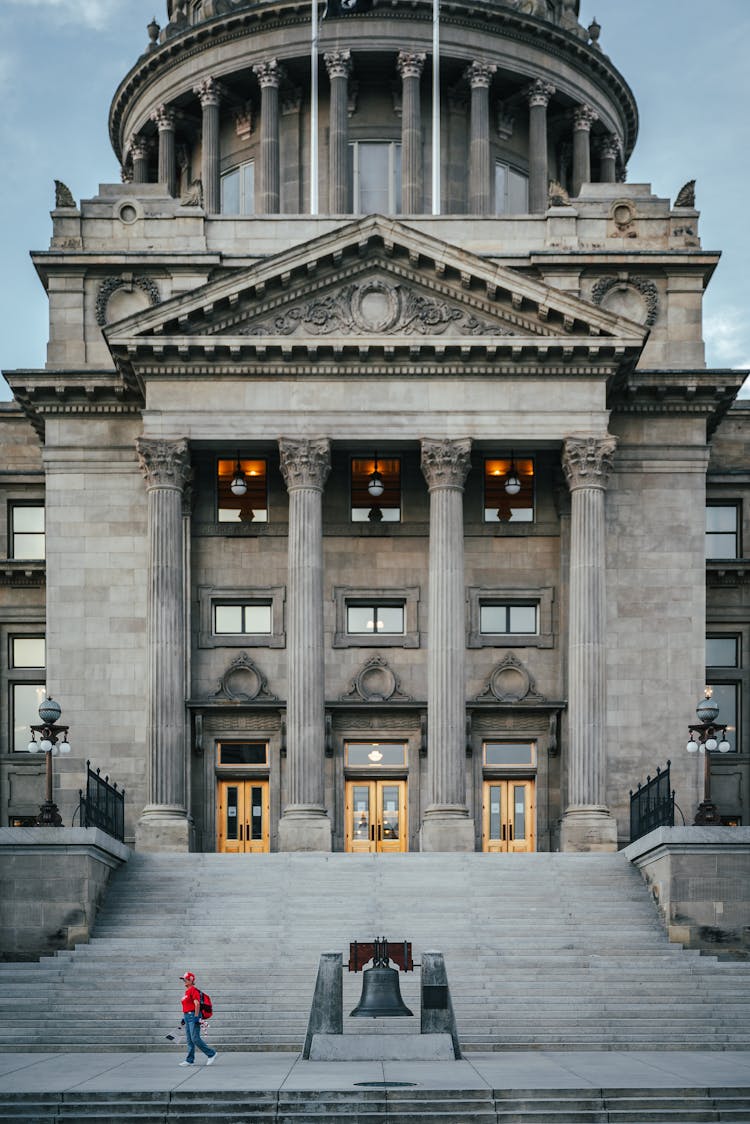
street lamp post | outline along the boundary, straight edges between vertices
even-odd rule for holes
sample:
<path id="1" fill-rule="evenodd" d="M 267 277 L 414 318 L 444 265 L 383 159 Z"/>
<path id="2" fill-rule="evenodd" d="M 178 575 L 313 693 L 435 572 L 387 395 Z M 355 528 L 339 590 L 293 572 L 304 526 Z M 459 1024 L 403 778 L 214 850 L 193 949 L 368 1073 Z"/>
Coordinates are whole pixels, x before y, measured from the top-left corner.
<path id="1" fill-rule="evenodd" d="M 32 736 L 27 749 L 30 753 L 43 752 L 46 756 L 46 779 L 45 802 L 41 805 L 37 822 L 38 826 L 62 826 L 62 819 L 53 797 L 53 780 L 52 757 L 61 754 L 68 754 L 71 750 L 67 735 L 69 727 L 57 724 L 61 716 L 61 706 L 48 696 L 41 704 L 38 711 L 41 721 L 41 725 L 31 725 Z M 38 732 L 40 736 L 38 743 L 35 736 Z"/>
<path id="2" fill-rule="evenodd" d="M 713 752 L 727 753 L 732 748 L 726 738 L 726 724 L 718 723 L 719 706 L 712 698 L 712 688 L 706 686 L 704 699 L 697 705 L 696 712 L 700 720 L 699 724 L 692 724 L 688 727 L 690 735 L 686 748 L 689 753 L 699 752 L 704 755 L 704 798 L 697 810 L 694 825 L 719 825 L 721 821 L 718 809 L 711 799 L 710 759 Z"/>

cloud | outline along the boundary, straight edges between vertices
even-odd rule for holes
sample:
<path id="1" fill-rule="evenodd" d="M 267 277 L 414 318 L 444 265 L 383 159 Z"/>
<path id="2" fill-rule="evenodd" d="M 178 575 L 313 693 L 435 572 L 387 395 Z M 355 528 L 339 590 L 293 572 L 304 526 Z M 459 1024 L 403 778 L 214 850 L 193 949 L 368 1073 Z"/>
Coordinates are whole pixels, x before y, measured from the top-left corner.
<path id="1" fill-rule="evenodd" d="M 739 308 L 729 306 L 718 312 L 708 314 L 704 324 L 704 334 L 710 364 L 714 366 L 736 368 L 750 368 L 750 328 L 746 317 Z"/>
<path id="2" fill-rule="evenodd" d="M 58 23 L 73 25 L 82 25 L 98 30 L 104 28 L 114 14 L 118 0 L 4 0 L 8 4 L 14 4 L 25 9 L 34 8 L 48 11 Z"/>

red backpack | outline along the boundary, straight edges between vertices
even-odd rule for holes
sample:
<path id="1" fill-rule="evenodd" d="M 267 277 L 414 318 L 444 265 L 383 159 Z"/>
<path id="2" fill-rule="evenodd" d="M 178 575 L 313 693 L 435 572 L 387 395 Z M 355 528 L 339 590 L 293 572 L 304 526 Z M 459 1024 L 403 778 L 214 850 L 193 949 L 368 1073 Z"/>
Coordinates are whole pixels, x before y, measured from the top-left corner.
<path id="1" fill-rule="evenodd" d="M 200 1018 L 206 1020 L 211 1018 L 213 1013 L 212 1001 L 209 995 L 205 992 L 199 991 L 200 999 Z"/>

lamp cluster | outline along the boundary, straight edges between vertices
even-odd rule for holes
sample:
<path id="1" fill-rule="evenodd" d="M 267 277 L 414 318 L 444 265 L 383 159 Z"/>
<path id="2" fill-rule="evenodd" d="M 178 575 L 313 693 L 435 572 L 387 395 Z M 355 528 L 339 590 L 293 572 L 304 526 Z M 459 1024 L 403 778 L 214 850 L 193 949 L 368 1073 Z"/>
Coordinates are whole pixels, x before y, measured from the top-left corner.
<path id="1" fill-rule="evenodd" d="M 705 697 L 695 710 L 701 723 L 688 726 L 690 736 L 686 748 L 689 753 L 711 753 L 717 751 L 724 754 L 731 750 L 731 746 L 726 737 L 727 725 L 716 722 L 719 712 L 719 706 L 712 698 L 712 689 L 708 687 L 705 690 Z"/>
<path id="2" fill-rule="evenodd" d="M 61 754 L 68 754 L 72 751 L 67 736 L 69 727 L 55 725 L 61 715 L 61 709 L 58 703 L 48 696 L 39 707 L 39 714 L 42 725 L 31 725 L 32 736 L 27 748 L 29 753 L 50 753 L 54 756 Z M 39 741 L 36 740 L 36 734 L 40 735 Z M 61 740 L 58 740 L 59 735 L 63 735 Z"/>

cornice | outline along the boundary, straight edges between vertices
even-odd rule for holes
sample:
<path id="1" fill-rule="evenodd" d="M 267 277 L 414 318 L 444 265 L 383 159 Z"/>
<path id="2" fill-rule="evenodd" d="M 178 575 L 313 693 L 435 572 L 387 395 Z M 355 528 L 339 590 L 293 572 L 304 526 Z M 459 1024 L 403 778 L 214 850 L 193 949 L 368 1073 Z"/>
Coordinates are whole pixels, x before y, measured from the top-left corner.
<path id="1" fill-rule="evenodd" d="M 645 370 L 636 368 L 626 375 L 611 392 L 608 404 L 613 413 L 664 415 L 698 415 L 706 418 L 709 437 L 730 409 L 747 372 L 731 369 Z"/>
<path id="2" fill-rule="evenodd" d="M 19 587 L 40 587 L 46 584 L 46 565 L 44 561 L 26 561 L 4 560 L 0 562 L 0 585 Z"/>
<path id="3" fill-rule="evenodd" d="M 750 584 L 750 559 L 737 559 L 735 560 L 709 560 L 706 564 L 706 574 L 707 584 L 712 587 L 734 587 Z"/>
<path id="4" fill-rule="evenodd" d="M 141 415 L 144 403 L 138 391 L 124 383 L 118 371 L 83 370 L 19 370 L 3 372 L 13 392 L 15 400 L 39 436 L 43 439 L 45 418 L 55 416 Z"/>

